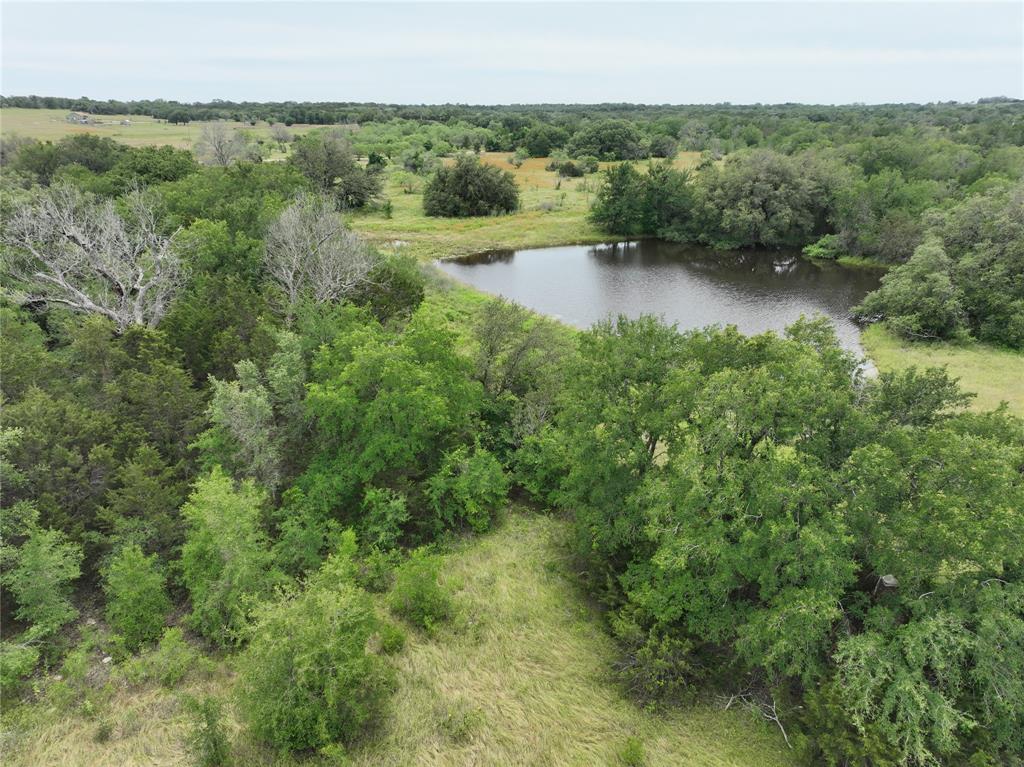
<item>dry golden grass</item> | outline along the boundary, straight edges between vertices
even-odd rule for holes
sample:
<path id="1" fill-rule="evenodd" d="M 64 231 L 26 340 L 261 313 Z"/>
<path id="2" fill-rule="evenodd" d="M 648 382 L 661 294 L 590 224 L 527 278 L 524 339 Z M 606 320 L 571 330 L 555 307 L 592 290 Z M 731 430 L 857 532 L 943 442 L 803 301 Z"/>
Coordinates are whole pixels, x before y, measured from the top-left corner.
<path id="1" fill-rule="evenodd" d="M 971 405 L 972 409 L 980 411 L 994 409 L 1003 401 L 1007 401 L 1010 412 L 1024 418 L 1024 354 L 979 343 L 969 344 L 909 342 L 900 339 L 880 324 L 869 326 L 861 335 L 861 341 L 868 355 L 881 371 L 901 370 L 911 366 L 920 368 L 945 366 L 952 377 L 959 378 L 962 389 L 977 394 Z"/>
<path id="2" fill-rule="evenodd" d="M 447 558 L 444 576 L 455 591 L 460 616 L 433 638 L 411 632 L 405 650 L 394 658 L 398 686 L 385 721 L 368 742 L 350 749 L 351 762 L 358 767 L 418 766 L 535 767 L 618 765 L 618 754 L 630 737 L 643 743 L 647 767 L 771 767 L 795 764 L 777 731 L 747 713 L 700 706 L 661 715 L 639 709 L 623 697 L 607 676 L 615 651 L 596 614 L 576 592 L 563 553 L 564 523 L 549 517 L 513 514 L 493 533 L 461 542 Z M 186 743 L 192 724 L 180 697 L 210 694 L 229 704 L 234 680 L 224 664 L 212 679 L 175 689 L 120 687 L 86 696 L 93 703 L 60 706 L 40 703 L 5 713 L 3 747 L 5 767 L 158 767 L 193 764 Z M 251 741 L 228 704 L 224 714 L 235 766 L 303 764 Z M 96 739 L 104 722 L 110 728 L 107 741 Z"/>

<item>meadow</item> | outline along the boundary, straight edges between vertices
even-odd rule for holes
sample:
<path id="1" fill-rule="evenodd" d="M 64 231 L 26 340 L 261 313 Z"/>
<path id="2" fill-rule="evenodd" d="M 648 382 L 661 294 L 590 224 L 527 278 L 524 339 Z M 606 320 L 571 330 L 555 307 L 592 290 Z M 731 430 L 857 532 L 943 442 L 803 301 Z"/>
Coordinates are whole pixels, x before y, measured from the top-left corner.
<path id="1" fill-rule="evenodd" d="M 776 728 L 744 709 L 723 710 L 715 700 L 663 714 L 646 711 L 624 698 L 608 674 L 616 649 L 601 625 L 601 619 L 575 585 L 564 541 L 569 526 L 557 518 L 512 511 L 493 533 L 457 542 L 446 556 L 444 578 L 455 593 L 457 618 L 432 636 L 411 629 L 406 647 L 395 659 L 397 692 L 377 733 L 347 754 L 355 767 L 415 765 L 550 766 L 626 765 L 626 746 L 639 743 L 647 767 L 783 767 L 796 764 Z M 63 714 L 56 703 L 24 709 L 16 727 L 7 721 L 6 764 L 13 767 L 48 764 L 64 767 L 109 767 L 146 764 L 185 765 L 193 763 L 185 742 L 192 726 L 182 696 L 212 694 L 229 702 L 236 678 L 226 664 L 204 680 L 186 682 L 174 690 L 151 686 L 140 689 L 105 681 L 104 665 L 94 656 L 82 696 L 92 703 Z M 294 762 L 251 741 L 230 704 L 224 713 L 237 765 L 288 765 Z"/>
<path id="2" fill-rule="evenodd" d="M 431 218 L 423 214 L 422 195 L 423 179 L 417 179 L 412 192 L 403 187 L 403 176 L 393 172 L 388 174 L 384 191 L 391 204 L 390 217 L 380 208 L 350 214 L 350 226 L 380 246 L 393 247 L 398 243 L 405 251 L 425 260 L 458 257 L 495 249 L 510 249 L 605 242 L 615 238 L 603 233 L 587 216 L 600 183 L 600 176 L 594 174 L 579 178 L 560 178 L 557 173 L 545 170 L 549 158 L 528 158 L 517 168 L 508 162 L 509 152 L 488 152 L 480 154 L 482 161 L 512 172 L 520 189 L 521 209 L 511 215 L 457 219 Z M 681 152 L 673 162 L 678 169 L 694 168 L 700 160 L 699 152 Z M 617 163 L 600 163 L 603 170 Z"/>
<path id="3" fill-rule="evenodd" d="M 881 371 L 900 371 L 912 366 L 920 368 L 945 367 L 951 376 L 958 379 L 963 389 L 976 395 L 970 406 L 974 411 L 983 411 L 995 408 L 1005 401 L 1010 412 L 1018 416 L 1024 416 L 1024 354 L 981 343 L 923 342 L 911 342 L 900 339 L 881 324 L 876 324 L 864 329 L 861 339 L 865 350 Z"/>
<path id="4" fill-rule="evenodd" d="M 29 137 L 45 141 L 57 141 L 67 136 L 89 134 L 111 138 L 133 147 L 167 145 L 185 149 L 193 148 L 201 133 L 203 122 L 175 124 L 141 115 L 96 115 L 97 124 L 79 124 L 66 121 L 68 110 L 15 108 L 8 107 L 0 110 L 0 136 L 6 139 L 15 136 Z M 270 141 L 270 125 L 262 121 L 255 126 L 239 122 L 227 122 L 231 130 L 243 130 L 258 139 L 266 139 L 270 152 L 270 159 L 283 157 L 275 142 Z M 293 125 L 288 129 L 295 135 L 302 135 L 313 126 Z M 130 125 L 121 125 L 124 120 L 130 121 Z"/>

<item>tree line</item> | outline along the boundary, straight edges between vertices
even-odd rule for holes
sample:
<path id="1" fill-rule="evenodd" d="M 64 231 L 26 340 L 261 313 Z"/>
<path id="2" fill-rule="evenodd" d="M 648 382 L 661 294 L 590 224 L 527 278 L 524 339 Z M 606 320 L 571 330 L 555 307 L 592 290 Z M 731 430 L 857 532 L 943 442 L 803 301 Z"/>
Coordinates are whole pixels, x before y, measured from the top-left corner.
<path id="1" fill-rule="evenodd" d="M 866 321 L 886 320 L 892 330 L 910 339 L 973 338 L 1019 349 L 1024 348 L 1024 188 L 1024 156 L 1020 147 L 1008 147 L 969 159 L 954 145 L 940 143 L 904 152 L 901 159 L 880 163 L 876 158 L 878 146 L 806 150 L 790 156 L 765 148 L 730 153 L 721 163 L 705 161 L 692 172 L 677 170 L 667 164 L 650 164 L 646 170 L 627 163 L 606 171 L 590 217 L 607 232 L 628 237 L 651 236 L 721 248 L 801 248 L 809 258 L 827 260 L 852 256 L 892 266 L 882 285 L 854 311 Z"/>

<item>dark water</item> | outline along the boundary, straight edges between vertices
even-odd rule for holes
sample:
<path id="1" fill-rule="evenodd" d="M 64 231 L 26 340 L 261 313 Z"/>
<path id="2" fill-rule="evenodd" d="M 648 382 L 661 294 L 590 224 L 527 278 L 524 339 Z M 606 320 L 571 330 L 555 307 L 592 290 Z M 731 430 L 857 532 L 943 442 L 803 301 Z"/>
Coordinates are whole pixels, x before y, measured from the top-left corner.
<path id="1" fill-rule="evenodd" d="M 748 335 L 770 330 L 780 331 L 803 315 L 825 315 L 831 319 L 843 346 L 860 353 L 858 328 L 849 317 L 849 310 L 878 285 L 878 274 L 872 270 L 846 268 L 833 263 L 816 264 L 801 258 L 798 254 L 763 251 L 724 252 L 654 240 L 593 246 L 569 246 L 513 251 L 496 251 L 458 260 L 438 262 L 441 269 L 453 277 L 489 293 L 499 295 L 582 328 L 611 315 L 637 316 L 643 313 L 657 314 L 685 329 L 732 324 Z"/>

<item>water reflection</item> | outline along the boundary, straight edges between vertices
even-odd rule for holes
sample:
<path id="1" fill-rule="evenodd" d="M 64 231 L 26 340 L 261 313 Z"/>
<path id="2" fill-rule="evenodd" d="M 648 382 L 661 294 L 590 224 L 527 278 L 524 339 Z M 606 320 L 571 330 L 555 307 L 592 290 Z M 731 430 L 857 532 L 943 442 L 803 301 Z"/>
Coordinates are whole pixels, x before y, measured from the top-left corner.
<path id="1" fill-rule="evenodd" d="M 440 268 L 454 277 L 487 292 L 503 295 L 524 305 L 584 328 L 610 315 L 654 313 L 684 329 L 732 323 L 745 333 L 782 330 L 802 315 L 824 314 L 832 320 L 845 347 L 859 352 L 858 329 L 849 316 L 849 309 L 878 284 L 878 273 L 828 263 L 816 264 L 801 258 L 798 253 L 781 251 L 746 251 L 726 252 L 653 240 L 585 246 L 570 246 L 514 251 L 492 251 L 456 261 L 440 262 Z"/>

